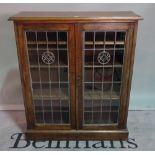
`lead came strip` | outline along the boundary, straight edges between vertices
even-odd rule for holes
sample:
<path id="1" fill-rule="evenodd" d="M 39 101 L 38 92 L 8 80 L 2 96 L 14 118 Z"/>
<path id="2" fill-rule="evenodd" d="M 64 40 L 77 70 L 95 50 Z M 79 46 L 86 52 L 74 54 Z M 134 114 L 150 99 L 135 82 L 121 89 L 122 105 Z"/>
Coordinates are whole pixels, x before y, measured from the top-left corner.
<path id="1" fill-rule="evenodd" d="M 109 63 L 110 59 L 111 58 L 109 53 L 104 50 L 105 51 L 103 51 L 99 53 L 97 58 L 99 63 L 101 64 L 105 64 Z"/>
<path id="2" fill-rule="evenodd" d="M 51 79 L 50 80 L 51 72 L 50 72 L 50 65 L 52 63 L 48 64 L 48 71 L 49 73 L 48 74 L 49 74 L 49 88 L 50 88 L 49 92 L 50 91 L 51 118 L 52 120 L 50 122 L 53 123 L 53 108 L 52 108 L 52 95 L 51 95 Z M 48 45 L 48 36 L 47 36 L 47 32 L 46 32 L 46 42 L 47 42 L 46 46 L 47 45 L 47 49 L 49 51 L 49 45 Z M 54 60 L 55 60 L 55 56 L 54 56 Z M 54 63 L 54 61 L 53 62 Z M 53 54 L 54 55 L 54 54 Z"/>
<path id="3" fill-rule="evenodd" d="M 111 112 L 112 114 L 111 109 L 112 98 L 113 84 L 114 70 L 115 54 L 115 49 L 116 35 L 116 31 L 113 33 L 115 34 L 114 37 L 114 47 L 113 54 L 112 67 L 112 80 L 110 94 L 110 104 L 109 102 L 110 106 L 109 119 L 109 123 L 111 123 L 112 122 L 111 117 Z"/>
<path id="4" fill-rule="evenodd" d="M 70 82 L 69 71 L 70 68 L 69 65 L 70 67 L 69 63 L 70 65 L 69 58 L 69 52 L 70 52 L 68 48 L 68 32 L 66 32 L 67 36 L 67 42 L 66 40 L 67 44 L 67 48 L 66 46 L 67 50 L 67 72 L 68 76 L 67 74 L 68 78 L 67 84 L 68 88 L 67 88 L 69 99 L 67 99 L 68 103 L 69 111 L 68 110 L 69 115 L 68 113 L 69 117 L 68 115 L 69 119 L 68 122 L 71 122 L 70 118 L 71 120 L 71 114 L 70 109 L 71 111 L 70 104 L 70 85 L 69 80 Z"/>
<path id="5" fill-rule="evenodd" d="M 42 54 L 42 60 L 43 60 L 43 62 L 48 65 L 53 64 L 55 60 L 55 57 L 53 53 L 54 53 L 49 51 L 49 48 L 47 52 L 45 52 Z M 47 46 L 48 46 L 48 42 L 47 42 Z M 47 33 L 47 32 L 46 32 Z M 46 35 L 47 35 L 47 34 Z M 47 48 L 48 48 L 48 47 Z"/>
<path id="6" fill-rule="evenodd" d="M 118 110 L 116 111 L 115 107 L 119 106 L 118 104 L 118 100 L 120 97 L 120 93 L 118 92 L 118 88 L 120 92 L 120 87 L 121 81 L 117 80 L 121 78 L 120 72 L 122 70 L 123 64 L 119 60 L 123 58 L 120 56 L 121 52 L 117 45 L 121 42 L 125 44 L 125 40 L 124 39 L 122 40 L 121 31 L 95 31 L 91 32 L 89 31 L 83 33 L 85 39 L 84 42 L 85 42 L 89 41 L 87 35 L 92 35 L 92 36 L 88 36 L 90 37 L 93 44 L 91 44 L 91 49 L 90 51 L 86 50 L 89 48 L 84 43 L 83 46 L 83 50 L 85 54 L 83 56 L 83 61 L 84 65 L 83 70 L 83 81 L 85 77 L 86 78 L 84 82 L 83 89 L 83 97 L 84 95 L 83 104 L 83 122 L 88 125 L 91 124 L 96 124 L 100 122 L 102 124 L 110 124 L 117 123 L 115 116 L 116 117 L 118 118 Z M 96 38 L 98 32 L 104 32 L 103 47 L 102 51 L 101 50 L 96 42 L 98 42 L 97 37 Z M 102 72 L 101 81 L 95 81 L 94 76 L 96 72 L 95 70 L 101 69 L 102 67 Z M 96 110 L 101 114 L 97 115 L 95 108 L 99 109 L 97 100 L 100 99 L 100 111 Z M 97 83 L 102 84 L 102 86 L 101 90 L 97 88 L 95 88 Z M 116 50 L 116 46 L 119 53 L 118 52 L 117 60 L 115 54 Z M 99 62 L 101 61 L 102 66 L 97 64 L 96 63 L 96 58 Z M 114 42 L 112 47 L 110 44 L 105 44 L 108 42 Z M 108 111 L 107 111 L 102 110 L 108 106 L 109 107 Z M 90 103 L 91 100 L 91 106 L 92 110 L 88 110 Z M 120 39 L 116 40 L 118 32 L 119 34 L 119 38 Z M 92 54 L 92 60 L 90 60 L 90 56 L 91 52 Z M 98 119 L 102 120 L 102 122 L 97 120 L 97 117 L 101 117 Z M 104 70 L 107 68 L 108 69 L 105 73 Z M 88 61 L 92 62 L 92 66 Z M 98 54 L 98 57 L 96 57 L 97 52 Z M 124 50 L 124 46 L 123 48 L 120 50 Z M 111 54 L 111 56 L 109 52 L 113 52 Z M 105 75 L 107 79 L 104 79 Z M 89 55 L 86 55 L 86 51 L 87 53 Z M 108 36 L 106 35 L 108 32 Z M 107 50 L 109 51 L 105 51 L 105 49 Z M 98 53 L 100 50 L 101 52 L 99 53 Z M 92 77 L 90 80 L 90 76 Z M 99 58 L 101 55 L 100 60 Z M 91 37 L 93 36 L 93 39 Z M 108 100 L 108 105 L 107 103 Z M 87 110 L 84 109 L 86 108 Z M 91 116 L 90 114 L 91 111 Z M 103 114 L 104 116 L 101 115 Z"/>
<path id="7" fill-rule="evenodd" d="M 41 98 L 42 105 L 43 119 L 43 124 L 45 124 L 45 120 L 44 115 L 45 117 L 44 108 L 43 101 L 43 97 L 42 84 L 41 79 L 40 66 L 39 55 L 38 46 L 38 42 L 35 43 L 37 43 L 37 51 L 38 59 L 39 73 L 40 84 Z M 35 31 L 36 39 L 36 41 L 38 41 L 38 32 Z"/>
<path id="8" fill-rule="evenodd" d="M 60 50 L 59 52 L 58 42 L 59 38 L 58 40 L 58 32 L 56 32 L 56 40 L 57 38 L 56 43 L 57 47 L 58 59 L 58 79 L 59 91 L 58 90 L 59 94 L 60 110 L 60 120 L 61 118 L 60 122 L 61 120 L 60 124 L 62 124 L 62 111 L 61 108 L 62 110 L 61 101 L 60 95 L 62 91 L 60 87 L 60 59 L 59 61 L 60 57 L 60 52 L 59 54 Z"/>
<path id="9" fill-rule="evenodd" d="M 95 57 L 94 59 L 95 55 L 94 57 L 95 53 L 95 32 L 93 32 L 93 50 L 94 48 L 93 53 L 93 68 L 92 81 L 92 94 L 91 92 L 92 96 L 92 117 L 91 124 L 93 124 L 93 119 L 94 121 L 93 117 L 94 119 L 94 61 Z"/>
<path id="10" fill-rule="evenodd" d="M 85 68 L 83 68 L 82 71 L 83 76 L 82 81 L 84 83 L 82 86 L 82 90 L 83 102 L 82 106 L 83 112 L 83 118 L 82 116 L 83 120 L 82 120 L 84 124 L 85 122 L 85 113 L 84 108 L 86 105 L 86 101 L 84 93 L 85 95 L 85 82 L 84 84 L 85 81 L 85 73 L 84 75 L 85 70 L 84 72 Z M 82 44 L 82 50 L 83 48 L 82 52 L 84 52 L 84 54 L 82 54 L 82 61 L 84 67 L 85 65 L 85 57 L 84 59 L 85 56 L 85 51 L 84 46 L 86 45 Z M 87 32 L 83 32 L 83 37 L 85 41 L 86 34 L 85 33 Z M 83 55 L 84 55 L 84 56 L 83 57 Z"/>
<path id="11" fill-rule="evenodd" d="M 102 111 L 103 107 L 104 106 L 102 105 L 106 103 L 103 103 L 103 102 L 104 98 L 103 96 L 104 90 L 104 66 L 105 66 L 103 62 L 102 76 L 102 91 L 101 89 L 102 93 L 101 104 L 101 124 L 103 124 L 103 109 Z M 106 30 L 104 33 L 104 50 L 105 48 L 106 34 Z"/>
<path id="12" fill-rule="evenodd" d="M 54 54 L 49 48 L 50 45 L 47 43 L 49 42 L 48 33 L 54 33 L 51 31 L 25 31 L 28 32 L 26 33 L 31 32 L 28 37 L 29 37 L 29 41 L 26 34 L 25 37 L 26 35 L 27 50 L 29 55 L 29 69 L 32 68 L 31 75 L 30 73 L 31 83 L 32 95 L 35 100 L 34 99 L 33 105 L 34 105 L 36 109 L 34 109 L 35 115 L 36 123 L 51 124 L 65 124 L 70 122 L 70 116 L 68 119 L 68 115 L 70 115 L 70 101 L 68 100 L 69 90 L 68 91 L 69 83 L 68 81 L 69 79 L 68 65 L 66 66 L 66 60 L 68 64 L 68 56 L 65 61 L 62 53 L 58 54 L 61 50 L 61 52 L 66 52 L 64 54 L 67 54 L 68 50 L 68 35 L 65 31 L 67 38 L 65 38 L 65 42 L 67 42 L 67 46 L 64 51 L 64 46 L 61 45 L 60 49 L 59 48 L 58 42 L 62 42 L 59 40 L 58 33 L 62 33 L 60 34 L 61 40 L 63 40 L 64 34 L 60 31 L 54 31 L 56 34 L 57 32 L 57 38 L 55 38 L 55 41 L 57 41 L 56 48 L 58 56 L 57 62 L 58 61 L 57 67 L 55 64 L 56 58 Z M 50 77 L 51 75 L 51 69 L 53 69 L 54 68 L 58 68 L 58 78 L 58 82 L 53 81 L 52 82 Z M 28 51 L 28 46 L 32 41 L 32 37 L 33 39 L 33 47 L 36 46 L 36 47 L 35 51 Z M 51 84 L 56 84 L 58 83 L 59 88 L 54 86 L 52 91 Z M 65 80 L 63 80 L 63 77 L 61 82 L 61 76 L 60 72 L 62 71 L 62 76 L 63 76 L 65 76 Z M 61 54 L 61 60 L 63 64 L 60 67 L 60 60 L 59 62 L 60 55 Z M 53 103 L 53 99 L 55 99 L 54 101 L 58 101 L 59 100 L 60 101 L 60 105 L 56 102 Z M 39 50 L 40 46 L 45 48 L 43 50 Z M 53 72 L 52 74 L 53 78 L 57 77 Z M 37 63 L 33 63 L 36 62 L 31 60 L 35 60 L 36 57 L 37 58 Z M 64 101 L 64 105 L 62 105 L 61 100 Z M 48 109 L 49 103 L 50 101 L 50 110 Z M 53 116 L 53 112 L 55 112 L 55 119 Z M 68 76 L 68 80 L 66 81 L 65 82 L 66 78 L 67 75 Z M 42 43 L 40 42 L 44 42 L 44 45 L 37 43 Z M 51 113 L 51 117 L 49 116 L 49 112 Z M 69 111 L 67 110 L 66 112 L 66 108 L 68 109 L 69 107 Z M 41 101 L 41 106 L 39 102 L 39 101 Z M 37 39 L 34 39 L 34 35 L 35 37 Z M 37 55 L 34 53 L 36 51 Z M 37 67 L 38 71 L 36 72 Z M 33 76 L 33 81 L 32 78 L 32 74 Z M 62 87 L 61 89 L 61 84 L 62 83 Z M 53 34 L 52 34 L 52 38 L 53 38 Z M 39 82 L 39 86 L 38 88 L 38 84 Z M 33 89 L 32 85 L 34 85 Z M 58 97 L 58 93 L 59 91 L 59 95 Z M 53 109 L 55 106 L 55 110 Z M 44 41 L 39 41 L 42 40 Z M 59 106 L 59 111 L 58 109 Z M 58 117 L 60 116 L 61 118 Z"/>

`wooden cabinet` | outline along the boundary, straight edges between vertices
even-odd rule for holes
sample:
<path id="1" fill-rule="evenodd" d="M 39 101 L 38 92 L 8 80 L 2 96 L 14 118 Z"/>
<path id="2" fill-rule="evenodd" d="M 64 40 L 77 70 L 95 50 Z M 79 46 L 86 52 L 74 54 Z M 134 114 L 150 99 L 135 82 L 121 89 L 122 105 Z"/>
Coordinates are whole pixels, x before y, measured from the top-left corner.
<path id="1" fill-rule="evenodd" d="M 133 66 L 136 37 L 138 20 L 143 18 L 131 12 L 66 12 L 62 13 L 56 12 L 22 12 L 9 18 L 14 21 L 19 63 L 24 99 L 25 108 L 27 123 L 27 129 L 26 134 L 28 138 L 35 139 L 92 139 L 96 140 L 107 139 L 127 139 L 128 135 L 127 125 L 126 127 L 127 119 L 129 98 Z"/>

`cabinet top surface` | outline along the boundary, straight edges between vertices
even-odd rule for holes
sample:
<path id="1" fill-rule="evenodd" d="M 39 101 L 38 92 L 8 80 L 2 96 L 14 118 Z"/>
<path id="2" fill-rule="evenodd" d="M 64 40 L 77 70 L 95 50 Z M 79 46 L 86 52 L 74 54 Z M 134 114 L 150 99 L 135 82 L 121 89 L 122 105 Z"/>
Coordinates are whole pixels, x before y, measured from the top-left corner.
<path id="1" fill-rule="evenodd" d="M 118 11 L 116 12 L 20 12 L 15 15 L 10 17 L 9 20 L 19 21 L 26 20 L 81 20 L 94 19 L 99 20 L 97 19 L 106 20 L 138 20 L 142 19 L 142 17 L 138 15 L 131 11 Z"/>

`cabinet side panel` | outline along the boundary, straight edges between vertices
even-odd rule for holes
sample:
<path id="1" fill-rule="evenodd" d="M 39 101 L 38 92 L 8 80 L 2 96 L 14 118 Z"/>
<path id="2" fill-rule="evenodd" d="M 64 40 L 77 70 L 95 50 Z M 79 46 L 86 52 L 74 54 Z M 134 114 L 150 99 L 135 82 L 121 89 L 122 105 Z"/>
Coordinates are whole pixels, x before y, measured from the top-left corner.
<path id="1" fill-rule="evenodd" d="M 15 34 L 16 38 L 16 42 L 17 50 L 18 60 L 20 72 L 21 81 L 22 85 L 22 88 L 24 100 L 25 111 L 27 123 L 27 127 L 28 129 L 32 129 L 34 126 L 34 118 L 32 102 L 32 97 L 31 93 L 30 82 L 28 70 L 28 65 L 26 53 L 24 43 L 23 28 L 22 24 L 18 23 L 14 23 Z"/>
<path id="2" fill-rule="evenodd" d="M 128 37 L 128 43 L 126 49 L 127 49 L 126 53 L 126 59 L 125 57 L 126 64 L 124 68 L 124 75 L 123 73 L 124 78 L 124 82 L 122 96 L 122 101 L 121 99 L 122 104 L 121 106 L 119 120 L 120 118 L 119 127 L 119 128 L 123 129 L 126 128 L 127 124 L 128 111 L 130 95 L 131 86 L 133 70 L 134 61 L 135 49 L 136 44 L 137 32 L 138 22 L 130 24 L 129 28 Z"/>

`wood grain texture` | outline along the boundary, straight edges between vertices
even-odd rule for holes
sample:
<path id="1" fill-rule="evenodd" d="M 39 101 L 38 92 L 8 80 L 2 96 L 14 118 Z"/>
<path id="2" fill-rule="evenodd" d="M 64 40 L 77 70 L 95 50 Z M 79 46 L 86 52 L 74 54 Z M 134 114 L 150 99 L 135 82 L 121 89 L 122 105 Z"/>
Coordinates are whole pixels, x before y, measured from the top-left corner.
<path id="1" fill-rule="evenodd" d="M 74 21 L 83 20 L 93 20 L 91 19 L 100 20 L 98 19 L 107 20 L 113 20 L 117 19 L 126 20 L 137 20 L 142 19 L 142 17 L 136 14 L 131 11 L 116 11 L 114 12 L 21 12 L 9 18 L 9 20 L 34 20 L 32 21 L 37 20 L 76 20 Z"/>
<path id="2" fill-rule="evenodd" d="M 126 129 L 122 130 L 105 130 L 107 131 L 99 130 L 98 131 L 92 130 L 87 131 L 81 130 L 57 130 L 53 131 L 45 130 L 27 130 L 26 134 L 26 138 L 28 139 L 39 140 L 45 140 L 49 139 L 54 140 L 88 140 L 127 140 L 128 136 L 128 130 Z"/>
<path id="3" fill-rule="evenodd" d="M 19 62 L 20 67 L 22 84 L 23 88 L 23 93 L 25 97 L 24 99 L 25 101 L 26 113 L 26 117 L 28 121 L 27 126 L 28 124 L 28 129 L 32 127 L 37 127 L 37 129 L 43 128 L 52 129 L 60 129 L 60 126 L 58 125 L 51 125 L 51 127 L 44 125 L 40 126 L 35 125 L 34 107 L 32 102 L 32 92 L 31 88 L 30 75 L 29 67 L 28 56 L 26 46 L 25 34 L 25 30 L 61 30 L 68 31 L 69 33 L 68 40 L 69 38 L 69 45 L 68 49 L 69 59 L 69 65 L 70 85 L 70 100 L 71 108 L 70 110 L 71 114 L 70 118 L 71 122 L 70 130 L 72 127 L 75 128 L 75 108 L 74 104 L 75 96 L 75 92 L 73 91 L 75 88 L 75 76 L 74 59 L 75 55 L 73 51 L 74 51 L 74 34 L 73 29 L 71 25 L 61 24 L 62 25 L 53 24 L 52 26 L 47 24 L 48 25 L 40 24 L 42 25 L 34 24 L 18 24 L 17 28 L 18 32 L 17 35 L 20 35 L 16 37 L 18 42 L 17 45 L 18 48 Z M 61 124 L 61 129 L 68 129 L 68 126 L 62 125 Z"/>
<path id="4" fill-rule="evenodd" d="M 127 124 L 128 111 L 129 103 L 130 96 L 131 86 L 132 79 L 133 69 L 134 62 L 135 50 L 136 43 L 137 33 L 138 24 L 137 22 L 130 25 L 132 26 L 130 26 L 132 33 L 131 31 L 132 35 L 131 33 L 132 36 L 130 36 L 130 44 L 128 48 L 130 50 L 129 53 L 130 54 L 129 58 L 131 59 L 129 59 L 128 72 L 129 70 L 128 75 L 128 81 L 126 91 L 126 100 L 124 106 L 123 113 L 124 111 L 124 116 L 122 116 L 121 121 L 122 119 L 121 124 L 120 122 L 122 128 L 126 128 Z"/>
<path id="5" fill-rule="evenodd" d="M 29 74 L 28 65 L 28 61 L 25 47 L 25 43 L 24 38 L 25 38 L 23 32 L 23 25 L 15 23 L 14 22 L 15 30 L 16 40 L 17 48 L 17 52 L 19 64 L 20 73 L 21 77 L 22 88 L 24 100 L 25 111 L 26 115 L 27 124 L 27 128 L 30 129 L 34 127 L 34 111 L 32 103 L 32 98 L 31 87 Z"/>
<path id="6" fill-rule="evenodd" d="M 124 129 L 122 128 L 126 128 L 127 124 L 128 108 L 129 104 L 129 100 L 131 85 L 131 76 L 133 68 L 133 59 L 134 51 L 132 45 L 133 47 L 133 42 L 135 41 L 134 36 L 134 24 L 130 24 L 129 26 L 128 33 L 127 41 L 124 60 L 123 75 L 123 82 L 121 90 L 121 104 L 120 108 L 119 123 L 119 128 Z"/>
<path id="7" fill-rule="evenodd" d="M 68 46 L 69 46 L 68 50 L 69 54 L 69 72 L 70 88 L 70 102 L 71 106 L 70 113 L 71 124 L 72 128 L 74 128 L 75 130 L 76 126 L 76 114 L 75 116 L 76 110 L 76 103 L 75 105 L 76 99 L 76 94 L 75 90 L 76 88 L 75 81 L 76 83 L 75 79 L 76 81 L 76 75 L 75 62 L 76 62 L 75 58 L 76 54 L 75 51 L 76 53 L 75 48 L 75 39 L 74 32 L 75 34 L 74 27 L 72 25 L 68 25 L 70 26 L 70 31 L 68 32 L 69 34 Z"/>
<path id="8" fill-rule="evenodd" d="M 132 41 L 132 30 L 130 27 L 130 23 L 112 23 L 96 24 L 91 24 L 87 23 L 89 24 L 79 24 L 76 29 L 77 33 L 76 42 L 76 59 L 77 57 L 76 63 L 77 67 L 76 68 L 76 73 L 77 81 L 78 85 L 76 86 L 77 88 L 77 102 L 78 108 L 77 106 L 78 112 L 78 118 L 79 128 L 82 129 L 88 129 L 86 130 L 93 129 L 95 130 L 100 129 L 115 129 L 119 127 L 120 128 L 126 128 L 126 123 L 124 120 L 127 116 L 128 103 L 127 100 L 129 88 L 128 87 L 129 76 L 130 70 L 129 71 L 130 61 L 129 56 L 132 52 L 130 42 Z M 98 125 L 86 126 L 82 124 L 83 116 L 83 71 L 83 52 L 81 40 L 82 42 L 83 38 L 82 32 L 85 31 L 95 31 L 97 30 L 103 31 L 106 30 L 106 31 L 113 30 L 125 30 L 128 32 L 127 35 L 126 48 L 124 60 L 125 64 L 123 66 L 123 84 L 120 97 L 121 102 L 120 106 L 119 115 L 119 120 L 118 125 L 113 126 L 103 125 Z"/>
<path id="9" fill-rule="evenodd" d="M 82 92 L 83 94 L 82 87 L 82 68 L 83 64 L 82 53 L 82 33 L 81 28 L 79 24 L 76 24 L 75 27 L 76 43 L 76 113 L 77 129 L 81 129 L 82 127 L 83 111 L 82 107 L 83 103 L 83 97 Z"/>
<path id="10" fill-rule="evenodd" d="M 53 139 L 90 140 L 114 140 L 127 139 L 128 135 L 127 127 L 127 119 L 131 85 L 133 69 L 135 48 L 136 42 L 136 37 L 138 24 L 138 20 L 143 18 L 133 12 L 123 11 L 121 12 L 22 12 L 16 15 L 9 18 L 9 20 L 14 20 L 18 57 L 23 91 L 25 110 L 27 122 L 27 129 L 26 136 L 31 139 Z M 68 43 L 69 65 L 70 93 L 70 99 L 71 107 L 70 111 L 71 115 L 70 116 L 71 124 L 63 125 L 59 125 L 35 124 L 34 107 L 32 103 L 32 95 L 30 78 L 29 65 L 26 47 L 25 30 L 58 31 L 68 31 Z M 83 125 L 83 57 L 83 31 L 97 31 L 116 31 L 123 30 L 127 31 L 127 39 L 125 43 L 125 52 L 123 68 L 123 74 L 121 91 L 120 100 L 119 119 L 118 124 Z M 55 44 L 54 42 L 50 42 L 50 44 Z M 90 41 L 86 44 L 92 44 Z M 63 41 L 61 44 L 65 44 Z M 102 44 L 100 41 L 98 44 Z"/>

